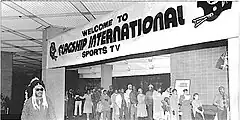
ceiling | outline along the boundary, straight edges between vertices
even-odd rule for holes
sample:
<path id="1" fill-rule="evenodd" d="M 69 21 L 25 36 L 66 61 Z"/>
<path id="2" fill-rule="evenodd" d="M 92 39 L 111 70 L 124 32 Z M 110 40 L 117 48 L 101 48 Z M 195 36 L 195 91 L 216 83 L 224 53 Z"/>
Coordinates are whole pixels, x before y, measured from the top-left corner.
<path id="1" fill-rule="evenodd" d="M 167 55 L 155 56 L 143 58 L 131 59 L 115 62 L 106 64 L 111 65 L 113 66 L 112 72 L 112 76 L 114 77 L 125 76 L 144 75 L 153 74 L 170 73 L 170 54 L 165 54 Z M 78 70 L 79 76 L 79 77 L 84 78 L 100 78 L 101 76 L 101 65 L 94 65 L 96 66 L 91 66 L 78 68 L 68 69 L 71 70 Z"/>
<path id="2" fill-rule="evenodd" d="M 91 2 L 84 0 L 86 1 L 76 1 L 68 2 L 70 1 L 52 2 L 39 2 L 35 1 L 33 2 L 7 1 L 1 2 L 1 51 L 12 52 L 13 54 L 13 70 L 16 71 L 26 71 L 41 70 L 42 52 L 42 34 L 44 29 L 49 27 L 66 28 L 73 29 L 71 28 L 80 27 L 111 12 L 120 9 L 134 3 L 131 0 L 123 2 L 119 1 L 109 2 Z"/>
<path id="3" fill-rule="evenodd" d="M 28 73 L 35 71 L 40 71 L 42 66 L 42 34 L 44 29 L 51 27 L 72 29 L 77 27 L 81 27 L 95 19 L 99 19 L 107 14 L 130 5 L 134 4 L 135 0 L 104 0 L 104 2 L 99 2 L 99 0 L 81 0 L 77 1 L 45 2 L 32 1 L 34 2 L 18 1 L 7 1 L 1 2 L 1 51 L 4 51 L 13 53 L 13 71 L 24 71 Z M 165 72 L 170 72 L 169 65 L 170 67 L 170 58 L 169 54 L 164 56 L 157 56 L 149 58 L 135 59 L 116 62 L 108 64 L 113 65 L 113 76 L 123 76 L 143 74 L 151 74 Z M 78 68 L 78 71 L 82 77 L 100 77 L 100 65 L 97 66 L 95 66 L 80 68 Z M 143 0 L 136 0 L 141 1 Z"/>

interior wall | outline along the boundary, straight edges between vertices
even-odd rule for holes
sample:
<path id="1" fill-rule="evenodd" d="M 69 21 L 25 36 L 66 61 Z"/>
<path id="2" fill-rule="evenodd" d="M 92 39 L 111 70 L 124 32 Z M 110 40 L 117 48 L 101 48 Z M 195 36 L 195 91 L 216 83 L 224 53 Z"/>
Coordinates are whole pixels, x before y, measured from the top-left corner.
<path id="1" fill-rule="evenodd" d="M 202 99 L 203 104 L 208 104 L 212 105 L 212 104 L 214 97 L 218 92 L 218 87 L 223 85 L 228 93 L 227 71 L 216 68 L 216 64 L 221 55 L 226 51 L 226 47 L 215 47 L 217 48 L 212 48 L 195 50 L 182 52 L 175 53 L 171 54 L 170 58 L 171 62 L 171 81 L 172 81 L 171 85 L 174 86 L 175 84 L 175 80 L 178 79 L 189 79 L 191 80 L 191 84 L 190 91 L 191 95 L 195 93 L 199 93 L 200 97 L 201 101 Z"/>
<path id="2" fill-rule="evenodd" d="M 8 96 L 11 100 L 12 94 L 12 77 L 13 75 L 12 76 L 13 68 L 12 70 L 13 66 L 13 57 L 12 53 L 8 52 L 5 52 L 1 51 L 1 92 L 4 96 Z"/>

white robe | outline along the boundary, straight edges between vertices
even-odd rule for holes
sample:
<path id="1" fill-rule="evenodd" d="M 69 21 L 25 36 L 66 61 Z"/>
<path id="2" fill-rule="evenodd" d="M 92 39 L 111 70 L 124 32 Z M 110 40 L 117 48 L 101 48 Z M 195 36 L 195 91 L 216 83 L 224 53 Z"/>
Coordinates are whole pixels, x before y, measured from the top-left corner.
<path id="1" fill-rule="evenodd" d="M 157 120 L 162 119 L 164 119 L 164 111 L 162 107 L 162 104 L 163 96 L 161 95 L 162 94 L 156 91 L 153 91 L 153 118 Z"/>
<path id="2" fill-rule="evenodd" d="M 122 98 L 120 94 L 119 93 L 116 97 L 116 103 L 119 108 L 121 108 L 122 102 Z"/>

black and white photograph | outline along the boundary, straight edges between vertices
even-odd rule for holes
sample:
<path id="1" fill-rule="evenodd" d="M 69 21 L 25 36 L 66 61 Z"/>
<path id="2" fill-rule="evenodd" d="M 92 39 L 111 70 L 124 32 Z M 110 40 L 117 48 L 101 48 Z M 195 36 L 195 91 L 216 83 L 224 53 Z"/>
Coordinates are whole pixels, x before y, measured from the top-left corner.
<path id="1" fill-rule="evenodd" d="M 145 0 L 31 0 L 3 0 L 0 5 L 1 13 L 0 23 L 1 27 L 1 85 L 1 120 L 236 120 L 240 119 L 240 25 L 240 19 L 239 2 L 235 1 L 177 1 Z"/>

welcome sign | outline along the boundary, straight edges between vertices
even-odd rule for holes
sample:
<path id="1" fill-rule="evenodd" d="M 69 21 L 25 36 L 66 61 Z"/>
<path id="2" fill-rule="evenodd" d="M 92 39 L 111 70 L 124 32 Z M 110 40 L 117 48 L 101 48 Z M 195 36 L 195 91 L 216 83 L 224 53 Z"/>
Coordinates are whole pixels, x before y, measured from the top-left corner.
<path id="1" fill-rule="evenodd" d="M 171 3 L 163 2 L 152 2 L 148 3 L 144 2 L 135 4 L 118 11 L 112 13 L 100 19 L 94 21 L 84 26 L 67 32 L 48 41 L 48 52 L 47 67 L 50 68 L 80 64 L 129 55 L 171 48 L 186 45 L 204 42 L 224 39 L 232 37 L 238 36 L 238 21 L 237 2 L 214 2 L 200 1 L 198 2 L 169 2 Z"/>

